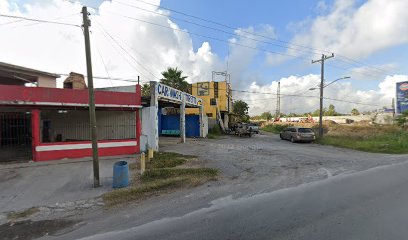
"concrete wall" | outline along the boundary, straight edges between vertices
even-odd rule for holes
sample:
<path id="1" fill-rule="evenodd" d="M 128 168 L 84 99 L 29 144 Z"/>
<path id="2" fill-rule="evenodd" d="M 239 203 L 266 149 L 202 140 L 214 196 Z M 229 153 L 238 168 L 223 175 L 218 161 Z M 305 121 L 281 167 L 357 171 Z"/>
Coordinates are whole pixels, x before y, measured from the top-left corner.
<path id="1" fill-rule="evenodd" d="M 153 107 L 143 107 L 141 117 L 142 127 L 140 141 L 140 145 L 141 151 L 147 151 L 147 148 L 153 147 L 155 144 L 155 128 L 154 123 L 155 125 L 155 121 L 156 120 L 152 119 L 152 113 L 150 113 L 156 109 Z"/>
<path id="2" fill-rule="evenodd" d="M 59 133 L 62 137 L 62 141 L 69 141 L 90 140 L 89 115 L 88 111 L 84 110 L 69 110 L 65 113 L 59 113 L 55 110 L 51 111 L 43 111 L 41 114 L 41 131 L 40 138 L 42 143 L 44 121 L 50 121 L 49 135 L 52 143 L 54 141 Z M 98 140 L 109 140 L 132 139 L 136 138 L 136 116 L 135 112 L 127 111 L 96 111 L 98 134 Z"/>
<path id="3" fill-rule="evenodd" d="M 47 76 L 39 76 L 37 82 L 38 80 L 38 87 L 39 87 L 56 88 L 57 87 L 56 78 Z"/>

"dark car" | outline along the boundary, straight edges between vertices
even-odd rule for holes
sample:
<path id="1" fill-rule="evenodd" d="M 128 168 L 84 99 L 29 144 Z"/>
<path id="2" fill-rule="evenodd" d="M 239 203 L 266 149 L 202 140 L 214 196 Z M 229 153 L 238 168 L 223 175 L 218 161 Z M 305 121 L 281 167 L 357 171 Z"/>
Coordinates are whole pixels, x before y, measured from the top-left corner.
<path id="1" fill-rule="evenodd" d="M 316 139 L 314 131 L 310 128 L 298 127 L 291 127 L 284 129 L 280 134 L 280 138 L 286 140 L 290 140 L 292 143 L 297 142 L 312 142 Z"/>

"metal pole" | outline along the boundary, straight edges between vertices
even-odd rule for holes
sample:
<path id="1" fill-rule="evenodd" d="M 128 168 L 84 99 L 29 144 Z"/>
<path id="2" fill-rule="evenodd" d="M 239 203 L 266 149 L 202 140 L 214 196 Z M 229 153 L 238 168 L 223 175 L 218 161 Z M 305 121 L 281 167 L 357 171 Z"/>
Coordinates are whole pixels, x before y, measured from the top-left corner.
<path id="1" fill-rule="evenodd" d="M 95 103 L 93 82 L 91 52 L 89 32 L 90 21 L 88 18 L 87 6 L 82 8 L 83 19 L 83 23 L 85 42 L 86 59 L 87 69 L 87 74 L 89 97 L 89 108 L 90 124 L 92 144 L 93 167 L 94 179 L 94 186 L 95 188 L 100 186 L 99 169 L 98 149 L 97 136 L 97 127 L 96 122 Z"/>

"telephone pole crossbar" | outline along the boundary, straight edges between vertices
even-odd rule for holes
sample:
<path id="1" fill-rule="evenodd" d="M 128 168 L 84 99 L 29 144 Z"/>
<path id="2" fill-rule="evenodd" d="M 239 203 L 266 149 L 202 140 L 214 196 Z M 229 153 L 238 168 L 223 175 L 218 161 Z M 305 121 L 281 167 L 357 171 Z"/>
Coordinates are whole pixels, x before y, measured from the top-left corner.
<path id="1" fill-rule="evenodd" d="M 332 53 L 332 54 L 328 56 L 324 54 L 323 53 L 321 59 L 317 60 L 312 60 L 312 64 L 320 62 L 321 64 L 321 74 L 320 93 L 320 101 L 319 120 L 319 137 L 322 138 L 323 136 L 323 124 L 322 120 L 323 110 L 323 97 L 324 79 L 324 64 L 326 60 L 334 57 L 334 53 Z"/>

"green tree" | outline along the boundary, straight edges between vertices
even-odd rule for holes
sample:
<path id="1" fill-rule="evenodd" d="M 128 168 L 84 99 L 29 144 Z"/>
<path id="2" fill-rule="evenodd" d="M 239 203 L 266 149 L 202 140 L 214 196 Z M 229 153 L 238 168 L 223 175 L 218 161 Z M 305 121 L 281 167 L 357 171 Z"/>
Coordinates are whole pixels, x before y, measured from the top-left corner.
<path id="1" fill-rule="evenodd" d="M 406 111 L 404 112 L 400 115 L 396 117 L 396 121 L 397 125 L 403 127 L 407 125 L 408 121 L 408 111 Z"/>
<path id="2" fill-rule="evenodd" d="M 150 96 L 150 84 L 148 83 L 144 83 L 142 86 L 141 90 L 142 94 L 142 96 Z"/>
<path id="3" fill-rule="evenodd" d="M 249 120 L 248 112 L 249 108 L 248 104 L 245 102 L 241 100 L 237 100 L 239 101 L 234 102 L 233 108 L 233 112 L 239 116 L 239 119 L 243 122 L 248 122 Z"/>
<path id="4" fill-rule="evenodd" d="M 168 67 L 167 70 L 161 73 L 163 77 L 160 81 L 162 83 L 169 86 L 177 89 L 181 91 L 188 92 L 189 87 L 189 83 L 185 80 L 188 76 L 182 76 L 183 71 L 178 69 L 177 67 L 175 68 Z"/>
<path id="5" fill-rule="evenodd" d="M 335 107 L 333 104 L 330 104 L 327 111 L 325 111 L 324 115 L 329 116 L 337 116 L 340 114 L 336 112 Z"/>
<path id="6" fill-rule="evenodd" d="M 351 111 L 351 115 L 355 116 L 360 115 L 360 112 L 355 108 L 354 107 Z"/>
<path id="7" fill-rule="evenodd" d="M 261 119 L 264 119 L 268 121 L 272 119 L 272 114 L 269 112 L 263 112 L 260 116 Z"/>

